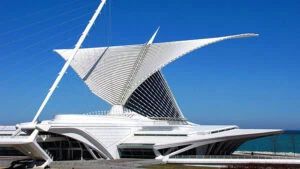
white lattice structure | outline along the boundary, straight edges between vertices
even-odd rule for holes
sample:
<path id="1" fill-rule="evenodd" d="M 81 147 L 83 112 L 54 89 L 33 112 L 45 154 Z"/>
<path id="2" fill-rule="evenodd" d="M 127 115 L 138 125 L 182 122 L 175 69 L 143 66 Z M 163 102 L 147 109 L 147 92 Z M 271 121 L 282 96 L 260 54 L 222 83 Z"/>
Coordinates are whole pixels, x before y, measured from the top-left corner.
<path id="1" fill-rule="evenodd" d="M 257 34 L 242 34 L 238 35 L 228 36 L 214 38 L 180 41 L 149 44 L 144 44 L 124 46 L 118 46 L 80 49 L 70 65 L 84 81 L 92 92 L 112 105 L 121 105 L 125 106 L 133 92 L 144 82 L 154 74 L 173 61 L 195 50 L 210 44 L 229 39 L 257 36 Z M 161 115 L 147 114 L 150 117 L 154 116 L 157 117 L 183 118 L 183 116 L 179 109 L 171 93 L 169 98 L 173 99 L 173 104 L 176 110 L 176 114 L 164 114 L 166 108 L 162 107 L 164 105 L 157 105 L 162 108 L 156 111 L 160 111 Z M 66 60 L 67 60 L 73 50 L 71 49 L 62 49 L 60 50 L 54 50 L 59 54 Z M 168 86 L 165 85 L 163 90 L 169 90 Z M 144 93 L 148 96 L 149 91 Z"/>
<path id="2" fill-rule="evenodd" d="M 227 36 L 223 37 L 204 39 L 159 43 L 149 44 L 151 45 L 144 44 L 124 46 L 118 46 L 80 49 L 71 64 L 72 67 L 85 82 L 93 93 L 105 100 L 112 105 L 124 105 L 135 89 L 153 74 L 161 69 L 173 61 L 195 50 L 210 44 L 229 39 L 257 36 L 257 34 L 241 34 L 239 35 Z M 73 49 L 63 49 L 59 50 L 54 50 L 58 53 L 65 59 L 67 60 Z"/>

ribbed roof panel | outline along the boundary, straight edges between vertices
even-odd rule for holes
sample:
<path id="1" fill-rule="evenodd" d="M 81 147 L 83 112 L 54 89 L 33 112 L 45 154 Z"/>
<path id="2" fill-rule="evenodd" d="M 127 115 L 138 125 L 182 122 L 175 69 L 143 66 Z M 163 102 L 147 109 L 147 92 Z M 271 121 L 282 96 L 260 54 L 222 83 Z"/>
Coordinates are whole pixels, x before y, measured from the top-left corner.
<path id="1" fill-rule="evenodd" d="M 131 103 L 141 103 L 139 104 L 134 104 L 134 107 L 141 106 L 136 109 L 141 109 L 143 106 L 144 110 L 153 108 L 157 110 L 151 110 L 154 117 L 160 117 L 159 112 L 169 117 L 183 117 L 179 109 L 175 104 L 176 102 L 172 95 L 172 94 L 161 94 L 169 91 L 168 87 L 163 77 L 160 77 L 160 71 L 166 65 L 190 52 L 207 45 L 220 41 L 228 39 L 254 36 L 258 36 L 255 34 L 241 34 L 239 35 L 228 36 L 215 38 L 180 41 L 160 43 L 123 46 L 119 46 L 95 48 L 90 48 L 80 49 L 71 64 L 72 67 L 84 81 L 92 92 L 112 105 L 125 105 L 131 97 Z M 149 108 L 150 104 L 145 105 L 145 101 L 139 102 L 142 99 L 152 102 L 159 100 L 166 103 L 165 107 L 168 107 L 168 111 L 163 110 L 162 105 L 156 105 Z M 54 50 L 65 59 L 68 59 L 72 49 L 64 49 L 60 50 Z M 138 90 L 155 90 L 159 90 L 158 92 L 152 91 L 147 91 L 151 94 L 147 96 L 147 92 L 142 92 Z M 159 72 L 158 74 L 150 78 L 155 72 Z M 164 85 L 166 89 L 159 89 Z M 153 97 L 155 100 L 151 99 L 144 97 Z M 151 86 L 156 84 L 158 88 Z M 143 84 L 148 78 L 150 80 Z M 173 106 L 169 106 L 172 101 Z M 138 89 L 141 84 L 142 88 Z M 164 98 L 167 95 L 168 99 Z M 132 95 L 135 91 L 136 93 Z"/>
<path id="2" fill-rule="evenodd" d="M 131 46 L 118 46 L 106 48 L 92 48 L 80 49 L 71 64 L 72 67 L 77 73 L 84 81 L 92 92 L 106 101 L 111 104 L 115 105 L 120 104 L 119 100 L 129 77 L 133 68 L 138 55 L 143 45 L 133 45 Z M 59 54 L 66 60 L 70 54 L 71 50 L 54 50 Z"/>
<path id="3" fill-rule="evenodd" d="M 210 44 L 218 42 L 223 40 L 237 38 L 242 38 L 246 37 L 257 36 L 256 34 L 241 34 L 239 35 L 227 36 L 214 38 L 202 39 L 182 41 L 169 42 L 159 43 L 155 43 L 150 45 L 141 65 L 140 64 L 139 70 L 136 75 L 132 83 L 131 87 L 126 94 L 125 102 L 140 84 L 141 84 L 148 78 L 153 74 L 161 69 L 173 61 L 195 50 Z"/>

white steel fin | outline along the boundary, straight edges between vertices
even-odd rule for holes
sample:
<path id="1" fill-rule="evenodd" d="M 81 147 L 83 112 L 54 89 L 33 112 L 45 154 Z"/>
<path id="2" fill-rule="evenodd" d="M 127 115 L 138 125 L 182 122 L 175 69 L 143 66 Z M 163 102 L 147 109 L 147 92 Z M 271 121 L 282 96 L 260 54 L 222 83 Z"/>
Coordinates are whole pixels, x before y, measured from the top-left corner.
<path id="1" fill-rule="evenodd" d="M 148 41 L 147 45 L 152 44 L 160 28 L 160 25 L 152 36 L 150 40 Z"/>
<path id="2" fill-rule="evenodd" d="M 106 1 L 107 0 L 102 0 L 100 4 L 89 22 L 79 39 L 71 53 L 70 56 L 61 70 L 59 74 L 53 84 L 44 100 L 38 110 L 35 116 L 32 121 L 32 123 L 35 123 L 37 120 L 40 114 L 43 110 L 45 106 L 51 97 L 54 91 L 58 85 L 66 71 L 71 63 L 71 62 L 81 46 L 87 35 L 94 23 L 101 11 Z"/>
<path id="3" fill-rule="evenodd" d="M 124 105 L 124 104 L 135 89 L 153 74 L 172 62 L 177 59 L 199 48 L 221 41 L 234 38 L 244 38 L 246 37 L 257 36 L 257 34 L 241 34 L 237 35 L 218 37 L 213 38 L 178 41 L 158 43 L 153 43 L 150 45 L 141 44 L 137 45 L 117 46 L 111 46 L 106 52 L 93 71 L 88 79 L 84 81 L 92 92 L 112 105 Z M 71 64 L 72 68 L 76 71 L 81 78 L 84 78 L 87 73 L 95 63 L 106 47 L 102 47 L 100 48 L 90 48 L 80 49 Z M 146 46 L 148 46 L 147 51 L 136 73 L 134 73 L 133 81 L 128 85 L 128 78 L 133 75 L 132 72 L 136 67 L 136 62 L 141 54 L 140 51 Z M 65 59 L 67 60 L 73 49 L 64 49 L 62 50 L 54 50 Z M 126 95 L 124 98 L 124 92 Z"/>

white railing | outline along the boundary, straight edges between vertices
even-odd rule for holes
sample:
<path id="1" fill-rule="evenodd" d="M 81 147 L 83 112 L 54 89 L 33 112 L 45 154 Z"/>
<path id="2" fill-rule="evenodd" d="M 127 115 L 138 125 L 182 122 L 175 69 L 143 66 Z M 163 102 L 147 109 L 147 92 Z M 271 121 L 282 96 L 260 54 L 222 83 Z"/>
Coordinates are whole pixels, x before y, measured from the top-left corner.
<path id="1" fill-rule="evenodd" d="M 11 136 L 0 136 L 0 141 L 1 139 L 5 139 L 9 138 L 10 140 L 10 138 L 15 139 L 26 139 L 30 137 L 31 136 L 23 136 L 21 135 L 17 136 L 13 136 L 9 135 Z"/>
<path id="2" fill-rule="evenodd" d="M 54 156 L 50 153 L 50 151 L 46 149 L 45 149 L 46 154 L 50 157 L 50 159 L 54 160 L 53 159 Z"/>
<path id="3" fill-rule="evenodd" d="M 128 110 L 121 111 L 119 112 L 115 112 L 115 111 L 112 113 L 111 114 L 109 110 L 103 110 L 105 111 L 101 110 L 103 111 L 95 111 L 83 114 L 85 115 L 98 116 L 121 116 L 130 117 L 130 118 L 134 116 L 136 114 L 132 111 Z"/>
<path id="4" fill-rule="evenodd" d="M 285 156 L 267 155 L 176 155 L 169 158 L 187 159 L 299 159 L 299 157 L 289 156 Z"/>
<path id="5" fill-rule="evenodd" d="M 103 111 L 95 111 L 86 113 L 83 115 L 105 115 L 109 114 L 110 111 L 105 110 Z"/>

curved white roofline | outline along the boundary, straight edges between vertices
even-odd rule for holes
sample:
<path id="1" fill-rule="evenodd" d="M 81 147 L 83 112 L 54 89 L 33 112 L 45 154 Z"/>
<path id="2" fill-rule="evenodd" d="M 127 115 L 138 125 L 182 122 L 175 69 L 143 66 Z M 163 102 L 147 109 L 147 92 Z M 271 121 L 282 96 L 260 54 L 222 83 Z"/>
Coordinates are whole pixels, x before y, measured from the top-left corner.
<path id="1" fill-rule="evenodd" d="M 128 99 L 139 86 L 153 74 L 172 62 L 177 59 L 195 50 L 210 44 L 229 39 L 258 36 L 258 34 L 248 33 L 242 34 L 212 38 L 191 40 L 146 44 L 123 46 L 118 46 L 94 48 L 86 48 L 80 49 L 70 65 L 84 81 L 92 92 L 112 105 L 125 105 Z M 66 61 L 73 49 L 59 49 L 54 51 L 60 54 Z M 157 32 L 153 35 L 155 36 Z"/>

